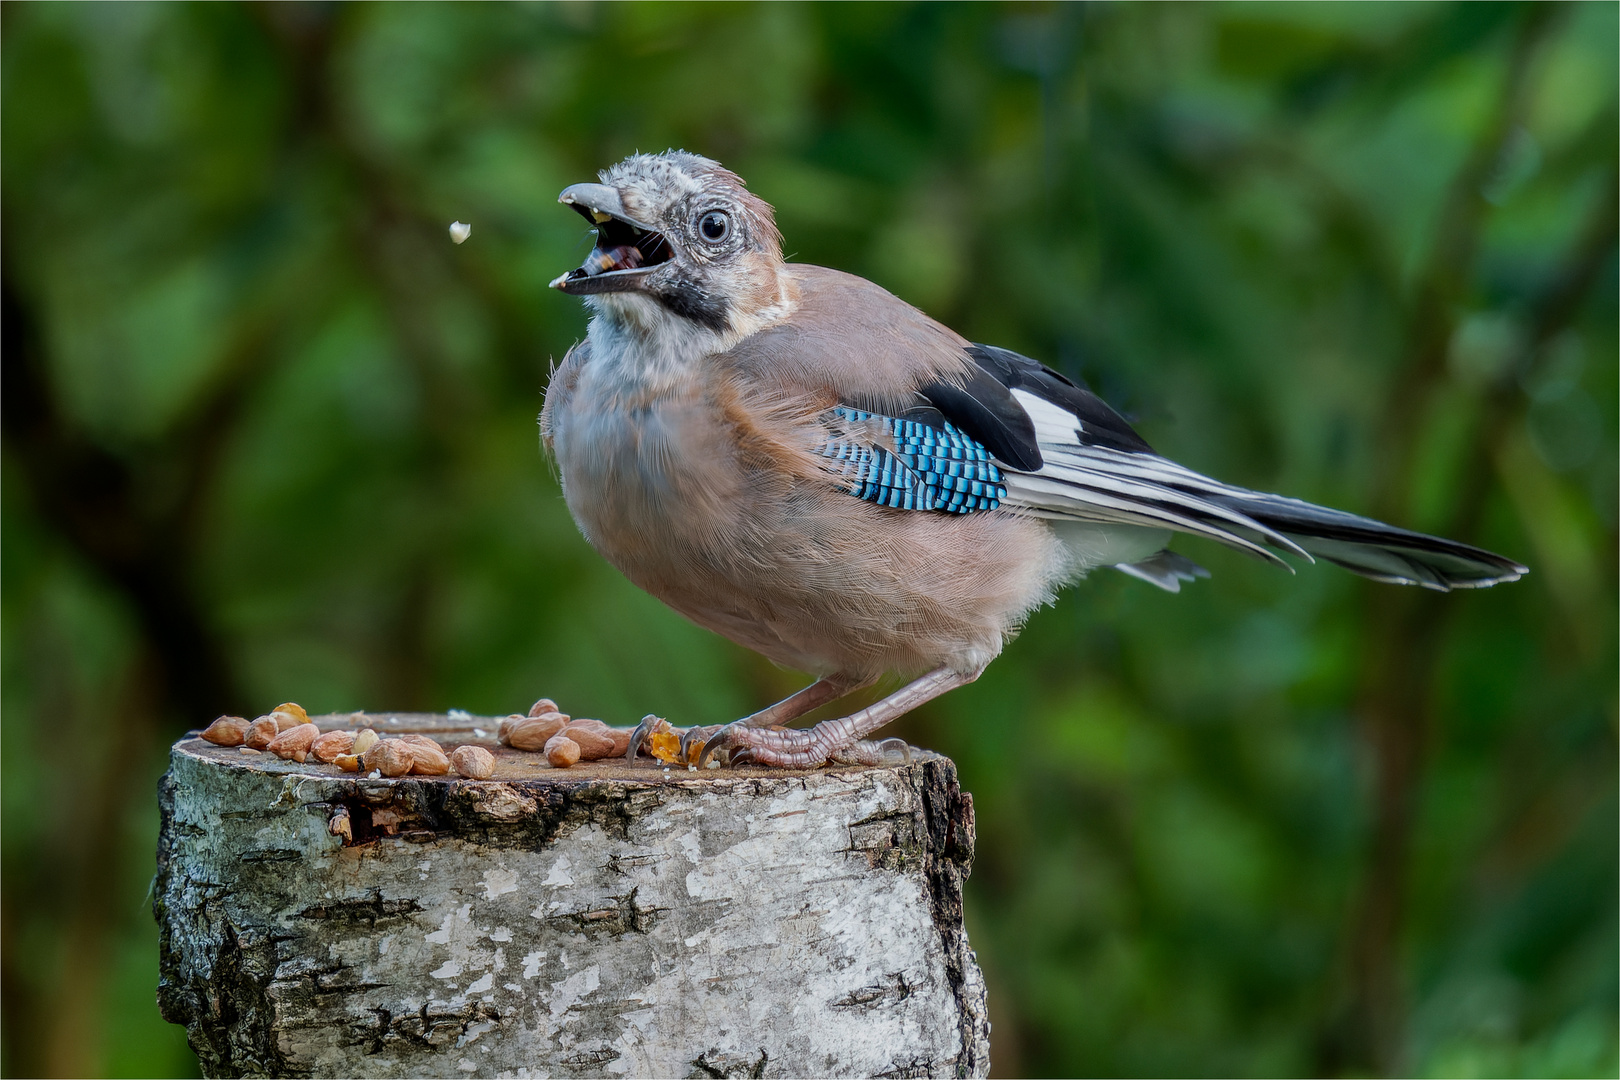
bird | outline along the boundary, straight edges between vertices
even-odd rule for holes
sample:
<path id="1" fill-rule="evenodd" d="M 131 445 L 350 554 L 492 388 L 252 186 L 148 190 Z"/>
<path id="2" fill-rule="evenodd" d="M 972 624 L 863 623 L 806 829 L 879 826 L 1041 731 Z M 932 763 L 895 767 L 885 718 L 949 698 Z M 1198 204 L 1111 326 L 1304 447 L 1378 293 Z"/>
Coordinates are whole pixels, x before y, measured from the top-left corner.
<path id="1" fill-rule="evenodd" d="M 552 370 L 540 419 L 541 439 L 556 465 L 566 506 L 589 544 L 631 581 L 686 618 L 815 681 L 791 696 L 732 723 L 690 726 L 682 734 L 683 752 L 703 740 L 698 760 L 794 769 L 891 761 L 905 744 L 867 737 L 911 709 L 978 678 L 1032 612 L 1095 569 L 1111 568 L 1173 593 L 1209 572 L 1167 545 L 1174 533 L 1208 539 L 1291 569 L 1278 552 L 1308 561 L 1320 558 L 1377 581 L 1443 591 L 1516 581 L 1528 568 L 1492 552 L 1291 498 L 1225 484 L 1161 456 L 1098 395 L 1032 358 L 965 338 L 871 281 L 838 270 L 786 261 L 773 208 L 718 162 L 684 150 L 632 155 L 557 197 L 595 228 L 595 243 L 583 263 L 550 283 L 590 309 L 587 333 Z M 865 707 L 801 730 L 789 722 L 895 674 L 904 685 Z M 655 716 L 636 730 L 626 757 L 634 759 Z"/>

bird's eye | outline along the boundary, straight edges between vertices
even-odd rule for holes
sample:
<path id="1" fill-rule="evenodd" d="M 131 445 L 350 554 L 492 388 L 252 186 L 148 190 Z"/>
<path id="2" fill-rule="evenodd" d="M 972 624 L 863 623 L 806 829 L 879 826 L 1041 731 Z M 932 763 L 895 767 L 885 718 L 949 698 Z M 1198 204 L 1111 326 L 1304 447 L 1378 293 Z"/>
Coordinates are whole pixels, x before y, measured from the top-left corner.
<path id="1" fill-rule="evenodd" d="M 711 243 L 718 243 L 724 240 L 730 233 L 731 225 L 729 217 L 723 212 L 716 210 L 712 210 L 703 214 L 699 220 L 698 225 L 699 232 L 705 240 Z"/>

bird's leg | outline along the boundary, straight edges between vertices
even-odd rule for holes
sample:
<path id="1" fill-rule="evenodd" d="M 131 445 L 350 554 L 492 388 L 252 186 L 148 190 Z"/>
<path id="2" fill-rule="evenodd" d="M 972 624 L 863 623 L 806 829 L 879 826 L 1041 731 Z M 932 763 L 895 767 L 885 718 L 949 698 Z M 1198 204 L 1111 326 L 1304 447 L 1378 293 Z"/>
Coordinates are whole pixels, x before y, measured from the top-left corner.
<path id="1" fill-rule="evenodd" d="M 737 722 L 748 727 L 763 727 L 782 726 L 830 702 L 838 699 L 874 682 L 875 678 L 864 679 L 845 676 L 828 676 L 820 679 L 788 697 Z"/>
<path id="2" fill-rule="evenodd" d="M 786 698 L 734 723 L 750 727 L 766 727 L 784 725 L 875 680 L 834 675 L 822 678 Z M 689 747 L 695 739 L 707 740 L 725 725 L 706 726 L 686 729 L 681 738 L 681 756 L 683 761 L 689 759 Z M 633 761 L 658 718 L 649 714 L 633 732 L 625 758 Z"/>
<path id="3" fill-rule="evenodd" d="M 729 750 L 733 764 L 746 761 L 786 768 L 814 768 L 860 741 L 863 737 L 931 699 L 974 680 L 979 672 L 963 673 L 942 667 L 925 675 L 866 708 L 841 718 L 825 721 L 808 730 L 750 727 L 741 722 L 725 726 L 705 743 L 699 762 L 700 769 L 715 750 Z M 850 756 L 866 761 L 870 756 L 863 747 Z M 880 748 L 867 744 L 875 753 Z"/>

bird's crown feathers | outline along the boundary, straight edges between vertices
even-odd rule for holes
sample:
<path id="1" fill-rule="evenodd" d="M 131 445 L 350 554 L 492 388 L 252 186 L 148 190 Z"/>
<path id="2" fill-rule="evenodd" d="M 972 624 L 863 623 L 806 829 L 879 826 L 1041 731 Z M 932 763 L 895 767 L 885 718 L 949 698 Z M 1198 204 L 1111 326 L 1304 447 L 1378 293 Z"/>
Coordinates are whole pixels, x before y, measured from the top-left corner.
<path id="1" fill-rule="evenodd" d="M 666 225 L 683 222 L 715 205 L 735 213 L 740 219 L 747 245 L 780 257 L 782 240 L 770 204 L 748 190 L 742 178 L 711 159 L 684 150 L 672 149 L 656 154 L 636 153 L 597 174 L 602 183 L 620 191 L 627 209 L 649 221 Z"/>

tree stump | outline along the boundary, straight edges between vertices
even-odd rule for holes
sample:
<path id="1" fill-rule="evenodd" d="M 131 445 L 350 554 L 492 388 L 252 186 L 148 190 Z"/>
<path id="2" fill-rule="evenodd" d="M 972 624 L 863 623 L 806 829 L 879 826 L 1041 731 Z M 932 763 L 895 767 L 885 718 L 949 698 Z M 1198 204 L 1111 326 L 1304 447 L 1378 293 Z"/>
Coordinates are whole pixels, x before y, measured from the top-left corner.
<path id="1" fill-rule="evenodd" d="M 498 755 L 493 779 L 413 776 L 379 780 L 183 738 L 160 788 L 162 817 L 155 910 L 162 931 L 160 1006 L 166 1019 L 183 1024 L 207 1074 L 219 1076 L 986 1076 L 989 1066 L 984 984 L 963 930 L 961 888 L 972 858 L 973 812 L 949 759 L 921 751 L 905 766 L 785 772 L 752 767 L 699 771 L 615 760 L 552 770 L 543 758 L 496 745 L 493 720 L 454 716 L 314 717 L 323 729 L 351 726 L 430 733 L 447 747 L 475 741 Z"/>

